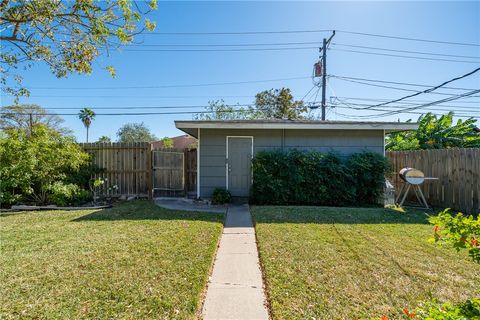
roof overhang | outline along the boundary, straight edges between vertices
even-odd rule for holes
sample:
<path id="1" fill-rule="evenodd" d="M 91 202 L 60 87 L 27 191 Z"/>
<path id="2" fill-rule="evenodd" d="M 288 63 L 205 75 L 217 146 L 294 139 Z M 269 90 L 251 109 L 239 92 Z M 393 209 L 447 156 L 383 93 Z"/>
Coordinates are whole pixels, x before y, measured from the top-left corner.
<path id="1" fill-rule="evenodd" d="M 418 123 L 408 122 L 365 122 L 343 121 L 317 121 L 295 120 L 209 120 L 199 120 L 185 121 L 174 121 L 177 128 L 197 138 L 198 133 L 198 129 L 280 129 L 291 130 L 291 129 L 302 130 L 383 130 L 387 133 L 389 132 L 415 130 L 418 128 Z"/>

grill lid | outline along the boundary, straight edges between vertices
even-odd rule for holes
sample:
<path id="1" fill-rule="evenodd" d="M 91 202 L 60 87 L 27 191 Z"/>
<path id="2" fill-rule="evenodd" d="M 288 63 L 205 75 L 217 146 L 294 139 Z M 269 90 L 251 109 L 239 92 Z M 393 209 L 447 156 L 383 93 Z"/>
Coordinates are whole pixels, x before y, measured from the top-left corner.
<path id="1" fill-rule="evenodd" d="M 407 167 L 400 170 L 399 174 L 402 179 L 407 182 L 414 185 L 418 185 L 422 184 L 425 180 L 425 177 L 423 172 L 417 169 Z"/>

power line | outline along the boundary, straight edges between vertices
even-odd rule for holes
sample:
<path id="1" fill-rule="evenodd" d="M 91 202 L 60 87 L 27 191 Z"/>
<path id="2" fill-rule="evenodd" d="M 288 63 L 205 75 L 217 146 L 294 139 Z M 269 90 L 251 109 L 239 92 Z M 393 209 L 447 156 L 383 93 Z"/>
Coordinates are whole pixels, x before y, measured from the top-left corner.
<path id="1" fill-rule="evenodd" d="M 371 79 L 355 77 L 343 76 L 333 75 L 329 75 L 330 77 L 342 79 L 357 80 L 371 82 L 402 85 L 410 86 L 423 87 L 427 87 L 429 88 L 433 86 L 433 85 L 424 84 L 412 83 L 393 81 L 382 80 L 376 79 Z M 460 90 L 470 91 L 471 90 L 476 90 L 471 88 L 456 87 L 444 86 L 441 88 L 445 89 Z"/>
<path id="2" fill-rule="evenodd" d="M 272 31 L 248 31 L 226 32 L 149 32 L 143 34 L 150 35 L 198 35 L 202 36 L 207 35 L 246 35 L 269 34 L 284 34 L 307 33 L 315 33 L 330 32 L 334 30 L 327 29 L 325 30 L 294 30 Z"/>
<path id="3" fill-rule="evenodd" d="M 226 85 L 248 84 L 269 82 L 284 81 L 296 80 L 305 79 L 309 79 L 312 77 L 293 77 L 291 78 L 285 78 L 262 80 L 241 81 L 229 82 L 208 83 L 200 84 L 192 84 L 170 85 L 142 86 L 129 86 L 107 87 L 30 87 L 30 89 L 62 90 L 96 90 L 119 89 L 149 89 L 166 88 L 189 87 L 219 86 Z"/>
<path id="4" fill-rule="evenodd" d="M 404 88 L 389 86 L 378 84 L 366 82 L 364 82 L 356 80 L 352 80 L 338 77 L 334 77 L 337 79 L 349 82 L 361 84 L 363 85 L 377 87 L 391 89 L 402 91 L 411 92 L 418 92 L 417 90 Z M 439 92 L 430 92 L 430 94 L 440 95 L 447 96 L 451 96 L 451 94 Z M 469 96 L 472 97 L 480 97 L 480 96 Z"/>
<path id="5" fill-rule="evenodd" d="M 276 46 L 299 45 L 317 45 L 321 42 L 317 41 L 311 42 L 292 42 L 270 43 L 255 43 L 223 44 L 142 44 L 129 44 L 128 47 L 186 47 L 226 47 L 249 46 Z"/>
<path id="6" fill-rule="evenodd" d="M 126 49 L 122 51 L 135 52 L 231 52 L 254 51 L 278 51 L 301 50 L 308 50 L 317 49 L 317 47 L 287 47 L 283 48 L 247 48 L 225 49 Z"/>
<path id="7" fill-rule="evenodd" d="M 358 111 L 362 111 L 367 110 L 363 107 L 357 107 L 353 106 L 348 103 L 343 103 L 346 105 L 332 105 L 333 108 L 341 108 L 350 109 Z M 369 114 L 367 115 L 351 115 L 348 117 L 353 118 L 377 118 L 387 116 L 384 114 Z M 412 111 L 407 111 L 401 112 L 399 113 L 411 114 L 415 114 L 422 115 L 427 113 L 431 113 L 435 115 L 442 115 L 446 113 L 441 113 L 431 112 L 436 110 L 428 110 L 424 112 Z M 471 118 L 480 118 L 480 116 L 472 116 L 471 114 L 455 113 L 454 111 L 454 115 L 458 117 Z M 368 111 L 372 111 L 387 112 L 391 110 L 389 110 L 380 108 L 377 108 L 373 109 L 368 109 Z M 444 110 L 440 110 L 437 112 L 441 112 Z"/>
<path id="8" fill-rule="evenodd" d="M 455 42 L 445 41 L 426 39 L 416 38 L 404 37 L 388 35 L 381 34 L 377 34 L 361 32 L 351 31 L 341 30 L 337 30 L 337 32 L 341 32 L 341 33 L 358 35 L 374 37 L 386 38 L 393 39 L 411 41 L 421 42 L 425 42 L 441 44 L 457 45 L 464 46 L 473 46 L 480 47 L 480 44 L 476 43 Z"/>
<path id="9" fill-rule="evenodd" d="M 472 46 L 479 47 L 480 44 L 476 43 L 457 42 L 437 40 L 431 39 L 415 38 L 380 34 L 361 32 L 344 30 L 322 29 L 311 29 L 309 30 L 289 30 L 261 31 L 247 31 L 225 32 L 151 32 L 143 34 L 145 35 L 177 35 L 175 36 L 183 35 L 198 36 L 221 35 L 247 35 L 270 34 L 286 34 L 309 33 L 320 33 L 336 31 L 341 33 L 365 36 L 374 37 L 386 38 L 400 40 L 422 42 L 427 42 L 432 43 L 453 45 L 466 46 Z"/>
<path id="10" fill-rule="evenodd" d="M 408 111 L 423 108 L 430 106 L 431 106 L 445 102 L 447 102 L 462 98 L 463 97 L 470 96 L 474 94 L 480 93 L 480 89 L 476 89 L 478 90 L 472 90 L 472 91 L 448 98 L 443 99 L 424 104 L 418 106 L 406 108 L 398 112 L 394 112 L 393 114 L 395 114 L 404 111 Z"/>
<path id="11" fill-rule="evenodd" d="M 217 111 L 187 111 L 181 112 L 183 111 L 173 112 L 153 112 L 119 113 L 96 113 L 95 116 L 131 116 L 152 115 L 165 115 L 188 114 L 200 114 L 217 113 L 215 112 L 224 113 L 228 113 L 239 112 L 243 110 L 237 109 L 239 110 Z M 27 113 L 13 112 L 0 112 L 0 115 L 24 115 Z M 65 116 L 78 116 L 78 113 L 56 113 L 56 115 Z M 52 115 L 47 113 L 29 113 L 35 116 L 41 116 Z"/>
<path id="12" fill-rule="evenodd" d="M 382 56 L 395 57 L 413 59 L 421 60 L 436 61 L 462 63 L 479 64 L 480 62 L 475 61 L 457 60 L 449 59 L 433 58 L 421 57 L 409 56 L 393 54 L 380 53 L 374 52 L 370 52 L 354 50 L 342 49 L 337 49 L 333 48 L 329 50 L 355 53 L 371 55 Z"/>
<path id="13" fill-rule="evenodd" d="M 338 96 L 332 98 L 338 98 L 355 100 L 366 101 L 372 101 L 379 102 L 390 101 L 391 99 L 368 98 L 360 97 L 353 97 Z M 475 104 L 479 104 L 480 106 L 480 101 L 458 101 L 455 103 L 462 103 Z M 423 103 L 430 102 L 429 100 L 408 100 L 411 102 Z M 401 103 L 408 104 L 407 102 L 399 102 Z"/>
<path id="14" fill-rule="evenodd" d="M 148 96 L 144 95 L 40 95 L 32 94 L 28 96 L 31 97 L 66 98 L 86 98 L 90 97 L 99 98 L 147 98 L 170 99 L 179 99 L 202 98 L 212 99 L 233 98 L 252 98 L 252 95 L 231 95 L 219 96 L 197 95 L 199 96 L 194 95 L 174 96 L 164 96 L 152 95 Z M 8 96 L 2 93 L 1 96 Z"/>
<path id="15" fill-rule="evenodd" d="M 209 105 L 180 105 L 178 106 L 132 106 L 110 107 L 91 107 L 92 110 L 119 110 L 126 109 L 124 110 L 135 109 L 185 109 L 206 108 L 211 106 Z M 80 110 L 82 107 L 49 107 L 45 109 L 52 110 Z M 255 104 L 239 104 L 231 105 L 225 104 L 225 106 L 230 107 L 240 107 L 255 106 Z"/>
<path id="16" fill-rule="evenodd" d="M 449 101 L 452 101 L 463 97 L 472 95 L 478 93 L 480 93 L 480 89 L 472 91 L 440 100 L 412 107 L 404 108 L 400 110 L 396 110 L 380 109 L 376 106 L 372 106 L 359 108 L 353 108 L 358 110 L 385 111 L 381 114 L 367 115 L 358 115 L 357 117 L 361 118 L 365 118 L 380 117 L 389 116 L 402 113 L 415 113 L 411 111 L 424 108 L 438 104 Z M 465 114 L 464 117 L 472 117 L 472 114 Z M 348 105 L 348 103 L 344 103 Z"/>
<path id="17" fill-rule="evenodd" d="M 460 111 L 467 111 L 480 112 L 480 108 L 472 106 L 463 106 L 441 105 L 436 105 L 436 108 L 449 110 L 453 109 L 457 109 Z M 405 106 L 417 106 L 420 104 L 416 103 L 402 103 L 402 105 L 389 105 L 384 107 L 387 108 L 405 108 Z M 354 102 L 348 102 L 348 104 L 358 106 L 368 106 L 368 107 L 372 106 L 371 104 Z M 333 98 L 339 100 L 337 101 L 343 102 L 349 99 L 341 99 L 338 97 L 334 97 Z"/>
<path id="18" fill-rule="evenodd" d="M 368 49 L 384 51 L 393 52 L 409 53 L 414 54 L 430 55 L 437 56 L 452 57 L 461 58 L 476 59 L 480 59 L 480 56 L 469 56 L 461 55 L 443 54 L 430 52 L 412 51 L 407 50 L 393 49 L 374 47 L 357 45 L 353 45 L 337 43 L 333 43 L 331 44 L 335 46 L 348 47 L 355 48 Z"/>
<path id="19" fill-rule="evenodd" d="M 380 117 L 376 114 L 364 115 L 350 115 L 339 113 L 337 112 L 336 114 L 340 115 L 340 116 L 353 119 L 364 118 L 373 118 Z M 469 118 L 480 119 L 480 116 L 474 116 L 459 114 L 454 113 L 455 118 L 456 117 L 463 118 Z M 363 109 L 361 108 L 357 108 L 346 106 L 336 106 L 333 108 L 351 109 L 356 111 L 361 110 Z M 406 112 L 404 113 L 411 114 L 415 114 L 422 115 L 426 114 L 426 112 Z M 430 112 L 431 114 L 439 116 L 445 115 L 446 114 Z M 381 109 L 376 109 L 374 110 L 381 111 L 385 111 Z"/>
<path id="20" fill-rule="evenodd" d="M 393 100 L 375 105 L 375 107 L 378 107 L 397 102 L 426 93 L 429 93 L 438 89 L 444 86 L 449 83 L 462 79 L 474 74 L 479 71 L 480 71 L 480 68 L 477 68 L 472 71 L 463 75 L 444 82 L 439 85 L 436 86 L 426 90 L 422 91 L 409 95 Z M 472 90 L 473 94 L 475 94 L 479 92 L 480 92 L 480 90 Z M 469 95 L 464 95 L 467 96 Z"/>

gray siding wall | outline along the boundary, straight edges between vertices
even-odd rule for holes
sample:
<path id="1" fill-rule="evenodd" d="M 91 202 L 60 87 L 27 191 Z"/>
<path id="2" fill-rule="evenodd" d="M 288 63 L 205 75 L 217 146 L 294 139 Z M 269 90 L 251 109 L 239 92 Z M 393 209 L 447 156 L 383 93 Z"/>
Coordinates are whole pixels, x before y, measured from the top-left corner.
<path id="1" fill-rule="evenodd" d="M 329 152 L 333 151 L 345 155 L 365 151 L 384 153 L 384 135 L 383 130 L 280 130 L 263 129 L 256 130 L 234 129 L 201 129 L 200 134 L 200 197 L 205 198 L 209 198 L 216 187 L 226 187 L 226 172 L 225 168 L 226 158 L 226 136 L 253 136 L 254 154 L 263 150 L 287 149 L 312 150 L 324 152 Z"/>

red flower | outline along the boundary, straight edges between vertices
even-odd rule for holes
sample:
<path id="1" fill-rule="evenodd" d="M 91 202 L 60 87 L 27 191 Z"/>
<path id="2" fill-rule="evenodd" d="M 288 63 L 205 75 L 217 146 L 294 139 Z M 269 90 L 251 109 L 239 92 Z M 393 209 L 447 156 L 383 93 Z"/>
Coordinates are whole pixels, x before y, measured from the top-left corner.
<path id="1" fill-rule="evenodd" d="M 407 308 L 404 308 L 403 311 L 405 315 L 409 318 L 414 318 L 416 315 L 414 311 L 410 312 L 409 311 Z"/>
<path id="2" fill-rule="evenodd" d="M 434 230 L 435 234 L 436 233 L 440 230 L 440 227 L 437 225 L 435 225 Z"/>
<path id="3" fill-rule="evenodd" d="M 383 316 L 379 319 L 382 320 L 389 320 L 387 316 L 385 315 L 381 315 Z"/>
<path id="4" fill-rule="evenodd" d="M 460 240 L 461 241 L 465 243 L 467 243 L 467 239 L 465 237 L 461 237 Z"/>
<path id="5" fill-rule="evenodd" d="M 473 238 L 472 237 L 471 243 L 470 241 L 471 245 L 475 246 L 479 246 L 479 241 L 477 239 Z"/>

